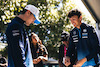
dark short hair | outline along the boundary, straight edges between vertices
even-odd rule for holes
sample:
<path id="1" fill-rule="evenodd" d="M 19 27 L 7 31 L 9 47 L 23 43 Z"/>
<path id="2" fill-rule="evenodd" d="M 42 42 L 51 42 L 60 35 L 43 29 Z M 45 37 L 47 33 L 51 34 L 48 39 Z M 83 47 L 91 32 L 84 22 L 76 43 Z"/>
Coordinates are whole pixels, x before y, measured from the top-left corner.
<path id="1" fill-rule="evenodd" d="M 23 8 L 23 10 L 19 13 L 21 14 L 25 14 L 25 13 L 27 10 Z"/>
<path id="2" fill-rule="evenodd" d="M 79 16 L 78 17 L 78 18 L 82 15 L 81 11 L 77 10 L 79 9 L 73 9 L 75 10 L 71 10 L 68 14 L 69 19 L 70 18 L 75 15 Z"/>
<path id="3" fill-rule="evenodd" d="M 29 10 L 23 9 L 24 10 L 19 13 L 21 14 L 25 14 L 26 10 L 27 11 Z M 32 14 L 31 11 L 30 14 Z"/>

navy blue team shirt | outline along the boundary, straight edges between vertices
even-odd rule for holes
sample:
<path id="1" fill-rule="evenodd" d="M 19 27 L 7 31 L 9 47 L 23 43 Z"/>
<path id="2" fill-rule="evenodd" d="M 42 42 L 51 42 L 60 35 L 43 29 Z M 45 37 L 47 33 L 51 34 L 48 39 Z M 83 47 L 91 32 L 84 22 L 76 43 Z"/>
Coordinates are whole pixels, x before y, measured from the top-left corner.
<path id="1" fill-rule="evenodd" d="M 12 20 L 11 24 L 10 22 L 9 24 L 6 31 L 7 40 L 8 46 L 8 67 L 27 67 L 26 62 L 25 62 L 28 50 L 28 48 L 27 41 L 29 40 L 25 40 L 28 38 L 24 27 L 24 22 L 26 21 L 24 21 L 18 17 L 16 17 Z"/>
<path id="2" fill-rule="evenodd" d="M 80 29 L 77 29 L 75 26 L 75 28 L 71 30 L 70 35 L 70 40 L 68 49 L 67 53 L 67 57 L 68 56 L 72 59 L 70 60 L 74 60 L 77 59 L 75 60 L 80 60 L 84 58 L 85 56 L 87 59 L 87 60 L 82 66 L 82 67 L 92 65 L 90 66 L 95 66 L 97 64 L 98 60 L 97 54 L 99 49 L 99 44 L 98 46 L 99 43 L 96 33 L 93 27 L 85 24 L 83 22 L 80 27 Z M 74 56 L 74 59 L 73 58 Z"/>

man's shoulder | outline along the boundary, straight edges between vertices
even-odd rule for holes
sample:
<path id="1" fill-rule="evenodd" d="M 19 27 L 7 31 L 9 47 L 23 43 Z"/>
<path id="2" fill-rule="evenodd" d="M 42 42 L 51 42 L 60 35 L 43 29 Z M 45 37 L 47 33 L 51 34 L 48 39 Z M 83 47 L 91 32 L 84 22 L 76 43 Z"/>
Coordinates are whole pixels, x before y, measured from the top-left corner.
<path id="1" fill-rule="evenodd" d="M 90 32 L 95 33 L 96 33 L 95 29 L 92 25 L 86 24 L 85 24 L 84 28 L 88 30 L 88 32 L 92 33 Z"/>
<path id="2" fill-rule="evenodd" d="M 6 30 L 6 34 L 10 33 L 11 32 L 16 30 L 19 31 L 23 28 L 22 27 L 19 23 L 19 22 L 14 19 L 9 23 L 8 22 L 8 26 Z"/>
<path id="3" fill-rule="evenodd" d="M 11 22 L 10 24 L 9 22 L 9 26 L 15 26 L 13 27 L 17 26 L 16 27 L 20 26 L 20 23 L 15 19 L 14 18 Z"/>
<path id="4" fill-rule="evenodd" d="M 15 20 L 17 19 L 13 19 L 9 24 L 8 22 L 8 27 L 6 28 L 11 29 L 16 28 L 17 29 L 21 28 L 21 24 L 17 21 Z"/>
<path id="5" fill-rule="evenodd" d="M 86 28 L 93 28 L 93 26 L 88 24 L 82 23 L 82 27 L 83 26 Z"/>

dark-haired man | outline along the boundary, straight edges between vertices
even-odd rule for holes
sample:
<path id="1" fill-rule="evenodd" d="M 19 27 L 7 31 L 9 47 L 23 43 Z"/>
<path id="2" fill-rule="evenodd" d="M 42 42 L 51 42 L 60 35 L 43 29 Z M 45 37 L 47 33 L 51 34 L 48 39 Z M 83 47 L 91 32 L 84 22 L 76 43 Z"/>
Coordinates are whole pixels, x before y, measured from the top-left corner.
<path id="1" fill-rule="evenodd" d="M 14 18 L 8 26 L 6 32 L 8 47 L 8 67 L 33 67 L 32 57 L 31 54 L 29 41 L 26 31 L 24 27 L 24 25 L 28 26 L 33 23 L 39 24 L 40 23 L 37 19 L 37 17 L 39 13 L 38 7 L 37 9 L 34 5 L 27 5 L 22 12 L 23 13 Z"/>
<path id="2" fill-rule="evenodd" d="M 98 60 L 97 53 L 98 53 L 99 45 L 98 45 L 99 43 L 96 33 L 93 27 L 81 22 L 82 20 L 82 16 L 80 11 L 76 9 L 75 9 L 71 11 L 70 11 L 68 15 L 69 18 L 72 24 L 75 28 L 71 30 L 70 35 L 70 40 L 68 49 L 67 54 L 68 57 L 75 56 L 77 61 L 76 64 L 72 65 L 75 67 L 82 67 L 91 66 L 95 66 L 97 64 Z M 70 59 L 72 58 L 67 58 L 67 60 Z M 70 63 L 70 61 L 66 62 L 69 63 Z M 68 65 L 67 63 L 66 66 Z"/>

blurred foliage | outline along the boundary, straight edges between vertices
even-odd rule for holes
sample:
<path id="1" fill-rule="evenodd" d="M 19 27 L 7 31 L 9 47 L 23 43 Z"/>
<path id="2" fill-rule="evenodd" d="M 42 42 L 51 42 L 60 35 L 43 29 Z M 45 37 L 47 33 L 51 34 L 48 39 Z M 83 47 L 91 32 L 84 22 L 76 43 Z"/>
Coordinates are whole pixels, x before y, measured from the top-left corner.
<path id="1" fill-rule="evenodd" d="M 30 29 L 33 33 L 34 32 L 39 35 L 39 36 L 43 43 L 47 48 L 49 55 L 49 57 L 52 57 L 57 59 L 58 57 L 58 47 L 59 47 L 61 43 L 60 39 L 62 31 L 67 31 L 69 32 L 73 27 L 70 23 L 70 22 L 67 16 L 68 12 L 75 7 L 75 3 L 74 5 L 71 0 L 27 0 L 29 1 L 25 0 L 0 0 L 0 29 L 2 30 L 1 32 L 5 31 L 7 24 L 17 15 L 18 15 L 21 10 L 22 12 L 22 8 L 26 6 L 28 4 L 32 4 L 39 8 L 40 14 L 39 19 L 41 20 L 41 24 L 37 25 L 30 25 L 30 27 L 26 27 L 28 33 L 30 33 Z M 6 53 L 5 55 L 7 55 Z M 84 19 L 85 21 L 85 18 Z"/>
<path id="2" fill-rule="evenodd" d="M 7 46 L 2 50 L 1 49 L 0 54 L 2 54 L 2 56 L 8 58 L 7 56 L 8 56 L 7 52 L 8 53 L 7 49 L 8 51 L 8 46 Z"/>
<path id="3" fill-rule="evenodd" d="M 11 20 L 22 10 L 22 6 L 23 7 L 27 4 L 27 0 L 0 0 L 0 32 L 3 32 L 4 33 L 6 29 L 7 25 L 7 23 L 11 22 Z"/>

